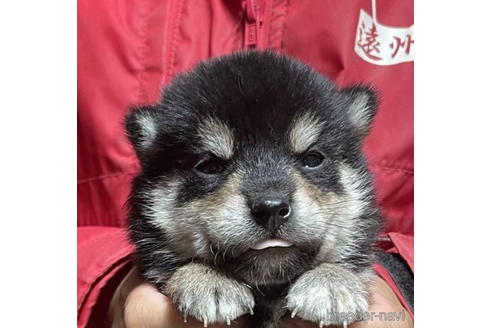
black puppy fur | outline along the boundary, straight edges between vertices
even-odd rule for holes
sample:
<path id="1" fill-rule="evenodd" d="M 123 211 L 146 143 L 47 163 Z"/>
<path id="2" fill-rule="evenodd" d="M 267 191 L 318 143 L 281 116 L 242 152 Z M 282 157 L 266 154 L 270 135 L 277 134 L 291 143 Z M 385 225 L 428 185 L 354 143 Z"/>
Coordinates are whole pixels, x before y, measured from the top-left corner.
<path id="1" fill-rule="evenodd" d="M 372 278 L 373 246 L 380 224 L 371 179 L 360 147 L 376 113 L 377 97 L 370 87 L 358 85 L 340 90 L 325 77 L 300 62 L 272 52 L 247 51 L 211 60 L 178 77 L 164 89 L 160 103 L 133 109 L 126 119 L 126 130 L 141 163 L 141 172 L 134 178 L 130 200 L 129 232 L 136 249 L 136 263 L 143 277 L 173 299 L 185 316 L 192 316 L 205 323 L 230 322 L 244 314 L 255 313 L 250 317 L 253 327 L 275 327 L 286 313 L 323 325 L 349 323 L 357 319 L 346 315 L 368 311 L 368 287 Z M 271 239 L 286 241 L 290 247 L 273 247 L 257 250 L 251 248 L 262 241 Z M 271 204 L 285 207 L 271 209 Z"/>

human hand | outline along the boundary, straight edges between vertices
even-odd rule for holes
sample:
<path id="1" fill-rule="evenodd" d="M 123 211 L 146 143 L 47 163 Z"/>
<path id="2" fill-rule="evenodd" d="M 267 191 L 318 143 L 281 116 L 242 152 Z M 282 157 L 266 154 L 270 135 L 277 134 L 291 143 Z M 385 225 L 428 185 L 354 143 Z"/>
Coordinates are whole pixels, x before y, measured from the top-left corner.
<path id="1" fill-rule="evenodd" d="M 142 327 L 151 328 L 202 328 L 204 324 L 192 318 L 188 318 L 188 322 L 184 324 L 183 317 L 171 300 L 162 294 L 152 285 L 144 282 L 140 279 L 135 269 L 132 269 L 122 282 L 116 291 L 111 302 L 110 314 L 112 318 L 112 328 L 138 328 Z M 402 319 L 398 321 L 380 321 L 378 317 L 372 320 L 353 323 L 348 328 L 409 328 L 414 326 L 409 313 L 405 310 L 392 290 L 381 278 L 377 277 L 371 291 L 371 303 L 369 311 L 374 313 L 387 312 L 403 313 Z M 291 318 L 283 320 L 280 324 L 280 328 L 315 328 L 319 326 L 309 322 Z M 246 320 L 244 316 L 233 323 L 231 327 L 246 327 Z M 225 325 L 211 324 L 210 327 L 228 327 Z"/>
<path id="2" fill-rule="evenodd" d="M 170 299 L 162 294 L 152 285 L 142 281 L 138 275 L 134 267 L 120 284 L 113 296 L 110 307 L 110 315 L 112 319 L 112 328 L 202 328 L 204 324 L 188 316 L 186 324 L 182 315 Z M 245 318 L 239 318 L 230 326 L 223 324 L 210 324 L 209 327 L 217 328 L 222 327 L 245 327 Z"/>
<path id="3" fill-rule="evenodd" d="M 409 313 L 404 308 L 393 291 L 384 280 L 377 276 L 371 289 L 371 301 L 368 313 L 369 312 L 375 314 L 372 320 L 356 322 L 348 326 L 348 328 L 409 328 L 413 327 L 413 321 Z M 306 321 L 288 318 L 290 319 L 284 319 L 280 326 L 282 328 L 318 328 L 318 325 Z M 400 320 L 388 321 L 390 320 L 380 320 L 378 316 L 381 313 L 395 313 L 397 316 L 400 315 Z"/>

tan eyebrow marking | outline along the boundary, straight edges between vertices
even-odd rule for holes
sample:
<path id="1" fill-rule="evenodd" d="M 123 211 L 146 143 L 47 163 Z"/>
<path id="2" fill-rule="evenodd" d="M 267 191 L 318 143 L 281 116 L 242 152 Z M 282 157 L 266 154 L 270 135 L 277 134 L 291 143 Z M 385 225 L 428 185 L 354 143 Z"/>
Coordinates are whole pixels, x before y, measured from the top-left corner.
<path id="1" fill-rule="evenodd" d="M 229 126 L 225 123 L 217 119 L 212 118 L 208 118 L 200 124 L 198 131 L 199 136 L 203 147 L 217 156 L 225 159 L 229 159 L 232 157 L 234 150 L 234 137 L 232 131 Z"/>
<path id="2" fill-rule="evenodd" d="M 289 140 L 291 148 L 295 153 L 302 153 L 305 151 L 313 144 L 317 141 L 323 130 L 324 125 L 313 113 L 307 112 L 298 117 L 294 120 L 289 132 Z"/>

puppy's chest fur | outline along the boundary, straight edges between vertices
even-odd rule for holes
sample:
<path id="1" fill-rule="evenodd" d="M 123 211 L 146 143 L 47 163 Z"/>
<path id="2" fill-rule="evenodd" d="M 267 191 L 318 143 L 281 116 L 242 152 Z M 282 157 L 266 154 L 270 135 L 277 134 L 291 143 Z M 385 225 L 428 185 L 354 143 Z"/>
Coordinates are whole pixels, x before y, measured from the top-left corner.
<path id="1" fill-rule="evenodd" d="M 173 300 L 185 317 L 194 317 L 207 325 L 214 322 L 231 323 L 241 316 L 247 315 L 253 327 L 274 327 L 288 316 L 297 317 L 323 325 L 350 323 L 368 308 L 368 287 L 372 277 L 373 246 L 380 224 L 372 183 L 360 148 L 375 115 L 377 100 L 371 88 L 359 85 L 341 89 L 317 72 L 297 61 L 271 52 L 250 51 L 219 58 L 201 64 L 191 71 L 178 77 L 164 90 L 162 99 L 158 104 L 136 108 L 126 117 L 126 130 L 141 163 L 141 173 L 134 179 L 130 197 L 129 235 L 136 247 L 135 259 L 141 275 Z"/>

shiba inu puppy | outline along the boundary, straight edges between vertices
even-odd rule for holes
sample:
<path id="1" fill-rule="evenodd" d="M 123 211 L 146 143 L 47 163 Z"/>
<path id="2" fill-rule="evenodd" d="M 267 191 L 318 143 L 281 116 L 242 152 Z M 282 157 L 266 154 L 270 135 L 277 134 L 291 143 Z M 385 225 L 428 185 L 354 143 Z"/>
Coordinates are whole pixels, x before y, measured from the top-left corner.
<path id="1" fill-rule="evenodd" d="M 190 72 L 180 75 L 165 89 L 160 103 L 133 109 L 126 119 L 126 129 L 141 164 L 141 172 L 134 178 L 130 200 L 129 235 L 136 248 L 136 263 L 143 278 L 154 284 L 177 304 L 184 317 L 191 316 L 206 324 L 218 322 L 229 324 L 241 315 L 250 314 L 252 327 L 276 327 L 280 319 L 286 315 L 295 316 L 323 325 L 350 323 L 368 308 L 368 288 L 372 278 L 373 246 L 380 224 L 372 182 L 360 147 L 369 130 L 376 111 L 377 99 L 371 88 L 359 85 L 341 89 L 317 72 L 296 60 L 271 52 L 246 51 L 218 58 L 200 64 Z"/>

